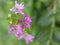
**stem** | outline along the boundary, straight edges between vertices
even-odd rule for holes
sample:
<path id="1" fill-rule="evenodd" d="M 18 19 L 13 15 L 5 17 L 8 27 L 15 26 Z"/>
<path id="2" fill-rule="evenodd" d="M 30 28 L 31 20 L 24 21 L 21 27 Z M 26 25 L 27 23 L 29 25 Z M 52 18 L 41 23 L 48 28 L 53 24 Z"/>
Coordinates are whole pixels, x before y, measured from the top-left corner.
<path id="1" fill-rule="evenodd" d="M 53 32 L 54 34 L 55 22 L 55 14 L 52 18 L 52 20 L 51 29 L 49 38 L 48 43 L 47 45 L 50 45 L 51 41 L 52 43 Z M 52 11 L 54 15 L 56 12 L 56 1 L 58 0 L 54 0 L 53 5 Z"/>
<path id="2" fill-rule="evenodd" d="M 52 20 L 51 29 L 49 38 L 48 43 L 48 45 L 50 45 L 51 41 L 52 43 L 52 38 L 54 30 L 55 24 L 55 19 L 53 15 Z"/>

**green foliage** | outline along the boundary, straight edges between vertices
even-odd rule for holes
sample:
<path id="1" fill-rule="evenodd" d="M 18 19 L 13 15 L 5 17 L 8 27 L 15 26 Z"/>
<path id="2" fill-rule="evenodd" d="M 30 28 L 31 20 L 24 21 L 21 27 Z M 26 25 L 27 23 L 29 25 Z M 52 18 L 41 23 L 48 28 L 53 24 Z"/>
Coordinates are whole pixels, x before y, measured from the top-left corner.
<path id="1" fill-rule="evenodd" d="M 35 37 L 33 41 L 34 42 L 32 42 L 27 45 L 60 45 L 60 0 L 19 0 L 17 1 L 22 2 L 23 1 L 25 5 L 25 7 L 24 11 L 26 14 L 31 16 L 32 17 L 32 21 L 33 21 L 31 25 L 31 28 L 29 29 L 25 29 L 28 31 L 26 32 L 32 33 Z M 18 18 L 21 17 L 18 13 L 18 16 L 14 13 L 12 13 L 8 10 L 13 6 L 14 6 L 14 0 L 6 0 L 8 1 L 4 0 L 0 0 L 0 45 L 25 45 L 25 41 L 24 40 L 20 41 L 22 40 L 17 40 L 17 38 L 13 35 L 15 34 L 13 34 L 9 36 L 8 33 L 9 28 L 8 25 L 9 25 L 8 22 L 11 21 L 12 18 L 13 20 L 12 19 L 13 22 L 15 25 L 17 22 L 16 23 L 17 18 Z M 8 18 L 8 14 L 12 14 L 12 17 Z M 16 15 L 17 17 L 16 19 Z"/>

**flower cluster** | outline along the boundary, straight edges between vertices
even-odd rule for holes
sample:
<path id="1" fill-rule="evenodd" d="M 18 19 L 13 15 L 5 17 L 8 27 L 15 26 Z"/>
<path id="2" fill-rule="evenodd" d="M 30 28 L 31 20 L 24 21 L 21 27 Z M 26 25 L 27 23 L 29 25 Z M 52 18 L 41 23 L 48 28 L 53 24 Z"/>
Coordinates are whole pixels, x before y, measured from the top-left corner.
<path id="1" fill-rule="evenodd" d="M 32 20 L 31 20 L 30 16 L 28 16 L 23 12 L 24 6 L 23 2 L 19 4 L 16 0 L 15 2 L 15 6 L 10 9 L 10 11 L 15 12 L 21 14 L 23 18 L 22 19 L 18 19 L 17 22 L 17 24 L 16 25 L 10 24 L 9 28 L 10 28 L 8 32 L 8 34 L 11 34 L 13 31 L 15 35 L 18 39 L 19 40 L 25 39 L 26 40 L 26 44 L 27 44 L 34 39 L 34 36 L 25 32 L 24 33 L 24 28 L 30 28 Z"/>

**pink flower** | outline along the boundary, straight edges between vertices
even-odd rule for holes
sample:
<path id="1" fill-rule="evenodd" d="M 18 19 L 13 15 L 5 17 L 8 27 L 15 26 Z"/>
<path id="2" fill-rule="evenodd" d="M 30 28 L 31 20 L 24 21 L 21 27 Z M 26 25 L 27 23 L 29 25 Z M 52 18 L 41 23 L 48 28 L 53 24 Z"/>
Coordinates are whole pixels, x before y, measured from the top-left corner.
<path id="1" fill-rule="evenodd" d="M 18 19 L 18 24 L 22 24 L 22 20 L 20 19 Z"/>
<path id="2" fill-rule="evenodd" d="M 25 16 L 27 17 L 24 17 L 25 22 L 31 23 L 32 21 L 30 17 L 29 16 Z"/>
<path id="3" fill-rule="evenodd" d="M 25 39 L 26 40 L 26 44 L 27 44 L 32 41 L 33 41 L 34 37 L 34 36 L 30 34 L 26 34 L 23 32 L 23 28 L 24 29 L 22 25 L 18 24 L 17 25 L 17 26 L 10 25 L 10 29 L 8 33 L 8 34 L 12 34 L 10 33 L 15 32 L 15 35 L 18 39 L 19 40 Z M 15 29 L 15 30 L 14 31 L 14 29 Z"/>
<path id="4" fill-rule="evenodd" d="M 15 7 L 13 7 L 9 10 L 11 11 L 15 11 Z"/>
<path id="5" fill-rule="evenodd" d="M 11 34 L 13 31 L 15 35 L 18 39 L 19 40 L 25 39 L 26 40 L 26 44 L 27 44 L 32 41 L 33 41 L 34 37 L 33 35 L 29 34 L 28 34 L 25 32 L 24 31 L 25 28 L 30 28 L 32 20 L 31 19 L 29 16 L 25 16 L 27 15 L 23 12 L 24 6 L 23 2 L 19 4 L 16 0 L 15 2 L 15 6 L 13 6 L 10 10 L 10 11 L 18 13 L 22 15 L 24 17 L 22 19 L 18 19 L 17 22 L 17 24 L 15 25 L 10 24 L 10 29 L 8 33 L 9 34 Z"/>
<path id="6" fill-rule="evenodd" d="M 26 44 L 27 44 L 32 41 L 33 41 L 34 37 L 33 35 L 29 34 L 22 34 L 24 35 L 19 35 L 21 36 L 17 39 L 20 40 L 25 39 L 26 40 Z"/>
<path id="7" fill-rule="evenodd" d="M 15 2 L 15 6 L 10 9 L 10 11 L 16 11 L 14 12 L 19 13 L 23 12 L 24 6 L 23 2 L 19 4 L 16 0 Z"/>
<path id="8" fill-rule="evenodd" d="M 24 6 L 23 2 L 19 4 L 16 0 L 15 3 L 15 8 L 21 10 L 25 9 L 24 8 Z"/>
<path id="9" fill-rule="evenodd" d="M 32 41 L 33 41 L 34 37 L 33 35 L 29 34 L 27 34 L 25 38 L 26 42 L 26 44 L 27 44 Z"/>
<path id="10" fill-rule="evenodd" d="M 23 34 L 23 26 L 19 24 L 16 26 L 16 32 L 22 34 Z"/>
<path id="11" fill-rule="evenodd" d="M 25 16 L 24 19 L 25 25 L 27 28 L 31 28 L 30 27 L 32 21 L 30 17 L 29 16 Z"/>
<path id="12" fill-rule="evenodd" d="M 15 35 L 18 39 L 19 35 L 19 32 L 15 31 Z"/>

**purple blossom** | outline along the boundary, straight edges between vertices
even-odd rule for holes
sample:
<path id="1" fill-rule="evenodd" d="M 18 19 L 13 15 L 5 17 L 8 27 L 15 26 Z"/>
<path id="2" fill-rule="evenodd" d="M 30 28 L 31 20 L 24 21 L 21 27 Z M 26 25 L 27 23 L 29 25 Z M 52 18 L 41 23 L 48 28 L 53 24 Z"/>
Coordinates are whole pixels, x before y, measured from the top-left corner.
<path id="1" fill-rule="evenodd" d="M 21 10 L 25 9 L 24 8 L 24 6 L 23 2 L 19 4 L 16 0 L 15 3 L 15 8 Z"/>
<path id="2" fill-rule="evenodd" d="M 33 41 L 34 37 L 33 35 L 29 34 L 25 34 L 21 35 L 18 39 L 19 40 L 25 39 L 26 40 L 26 44 L 27 44 L 32 41 Z"/>
<path id="3" fill-rule="evenodd" d="M 18 39 L 19 40 L 25 39 L 26 40 L 26 44 L 27 44 L 32 41 L 33 41 L 34 37 L 33 35 L 29 34 L 25 34 L 23 31 L 24 28 L 19 24 L 15 25 L 17 26 L 10 25 L 10 29 L 8 33 L 11 34 L 13 32 L 15 32 L 15 35 Z M 14 29 L 15 27 L 15 31 Z"/>
<path id="4" fill-rule="evenodd" d="M 19 35 L 19 34 L 16 30 L 15 32 L 15 35 L 18 39 Z"/>
<path id="5" fill-rule="evenodd" d="M 27 17 L 24 17 L 25 22 L 31 23 L 32 21 L 30 17 L 29 16 L 25 16 Z"/>
<path id="6" fill-rule="evenodd" d="M 10 9 L 10 11 L 16 11 L 14 12 L 19 13 L 23 12 L 24 6 L 23 2 L 19 4 L 16 0 L 15 2 L 15 6 Z"/>
<path id="7" fill-rule="evenodd" d="M 15 11 L 15 7 L 13 7 L 9 10 L 11 11 Z"/>
<path id="8" fill-rule="evenodd" d="M 26 42 L 26 44 L 27 44 L 32 41 L 33 41 L 34 37 L 33 35 L 29 34 L 27 34 L 25 38 Z"/>
<path id="9" fill-rule="evenodd" d="M 19 37 L 19 34 L 23 34 L 24 33 L 23 30 L 23 26 L 19 24 L 15 25 L 17 26 L 10 25 L 10 31 L 9 29 L 8 34 L 12 34 L 10 33 L 14 32 L 16 37 Z"/>
<path id="10" fill-rule="evenodd" d="M 34 37 L 33 35 L 25 33 L 24 30 L 24 28 L 30 28 L 32 20 L 31 19 L 29 16 L 25 16 L 27 15 L 23 12 L 24 6 L 23 2 L 19 4 L 16 0 L 15 2 L 15 6 L 10 9 L 10 11 L 18 13 L 22 15 L 24 17 L 22 19 L 18 19 L 17 24 L 16 25 L 12 25 L 11 23 L 10 28 L 10 29 L 8 33 L 9 34 L 11 34 L 13 31 L 15 35 L 18 39 L 19 40 L 25 39 L 26 40 L 26 44 L 27 44 L 32 41 L 33 41 Z"/>
<path id="11" fill-rule="evenodd" d="M 22 24 L 22 20 L 20 19 L 18 19 L 18 24 Z"/>
<path id="12" fill-rule="evenodd" d="M 22 34 L 23 34 L 23 26 L 19 24 L 16 26 L 16 32 Z"/>
<path id="13" fill-rule="evenodd" d="M 29 16 L 25 16 L 27 17 L 24 17 L 25 26 L 28 28 L 30 28 L 31 23 L 32 21 L 30 17 Z"/>

